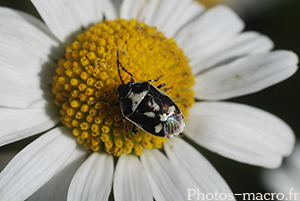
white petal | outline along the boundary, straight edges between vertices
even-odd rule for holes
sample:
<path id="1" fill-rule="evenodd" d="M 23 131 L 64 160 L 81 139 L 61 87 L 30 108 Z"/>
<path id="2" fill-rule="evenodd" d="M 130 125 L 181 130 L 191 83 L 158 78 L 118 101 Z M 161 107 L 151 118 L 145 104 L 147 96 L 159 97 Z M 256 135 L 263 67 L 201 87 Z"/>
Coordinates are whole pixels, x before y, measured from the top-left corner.
<path id="1" fill-rule="evenodd" d="M 287 159 L 283 165 L 279 169 L 271 170 L 266 170 L 262 172 L 262 180 L 266 187 L 269 191 L 279 193 L 284 193 L 287 195 L 289 193 L 291 188 L 294 193 L 300 192 L 300 173 L 299 175 L 300 169 L 300 164 L 299 160 L 300 154 L 300 143 L 298 142 L 297 141 L 293 154 L 289 157 Z"/>
<path id="2" fill-rule="evenodd" d="M 147 25 L 152 26 L 154 26 L 151 22 L 157 12 L 157 9 L 159 9 L 159 6 L 161 2 L 161 0 L 152 0 L 147 3 L 143 9 L 143 10 L 140 17 L 139 16 L 139 20 L 144 21 Z"/>
<path id="3" fill-rule="evenodd" d="M 58 39 L 63 42 L 69 42 L 74 39 L 74 37 L 81 29 L 81 27 L 87 27 L 91 24 L 102 20 L 102 11 L 106 8 L 96 7 L 96 1 L 90 1 L 86 2 L 77 0 L 76 2 L 69 0 L 58 1 L 54 1 L 50 3 L 46 0 L 31 0 L 39 13 L 47 25 Z"/>
<path id="4" fill-rule="evenodd" d="M 24 200 L 36 191 L 50 179 L 60 168 L 72 153 L 76 146 L 76 141 L 64 133 L 68 132 L 66 129 L 56 128 L 43 135 L 23 149 L 6 167 L 0 174 L 0 189 L 1 199 L 6 200 Z"/>
<path id="5" fill-rule="evenodd" d="M 113 157 L 105 153 L 93 153 L 82 165 L 78 170 L 73 178 L 69 188 L 68 196 L 68 200 L 76 201 L 79 200 L 90 200 L 88 201 L 108 200 L 111 189 L 114 168 L 113 163 Z"/>
<path id="6" fill-rule="evenodd" d="M 204 9 L 202 5 L 195 1 L 179 1 L 175 10 L 167 21 L 160 30 L 164 33 L 166 37 L 171 38 L 169 37 L 174 37 L 176 32 L 183 26 L 200 14 L 201 14 Z"/>
<path id="7" fill-rule="evenodd" d="M 159 31 L 163 32 L 166 37 L 173 37 L 177 30 L 203 11 L 203 6 L 197 2 L 189 0 L 185 1 L 148 1 L 147 5 L 143 0 L 143 3 L 139 3 L 139 7 L 137 4 L 133 8 L 129 2 L 133 3 L 136 1 L 128 0 L 126 3 L 126 13 L 122 15 L 125 12 L 121 12 L 121 16 L 126 16 L 128 19 L 133 17 L 148 24 L 152 26 L 156 26 Z M 125 8 L 125 4 L 121 7 Z"/>
<path id="8" fill-rule="evenodd" d="M 32 54 L 31 57 L 39 58 L 40 62 L 48 61 L 50 57 L 50 59 L 56 59 L 60 57 L 62 52 L 58 49 L 60 44 L 51 33 L 44 23 L 36 18 L 24 12 L 4 7 L 0 7 L 0 32 L 3 36 L 0 37 L 1 47 L 2 43 L 8 45 L 15 47 L 15 51 L 17 51 L 17 53 Z M 39 69 L 40 71 L 41 66 L 26 66 L 33 69 L 30 70 Z M 19 64 L 24 64 L 24 60 Z M 1 59 L 5 59 L 5 57 L 1 57 Z M 19 70 L 24 70 L 19 67 Z M 18 48 L 20 48 L 18 52 Z"/>
<path id="9" fill-rule="evenodd" d="M 187 118 L 186 135 L 202 146 L 221 155 L 241 162 L 269 168 L 277 168 L 281 163 L 282 157 L 290 154 L 294 146 L 295 138 L 293 132 L 287 124 L 275 116 L 262 110 L 248 106 L 240 104 L 220 102 L 201 102 L 193 105 Z"/>
<path id="10" fill-rule="evenodd" d="M 81 26 L 80 22 L 76 16 L 75 17 L 73 11 L 72 13 L 72 8 L 73 8 L 72 4 L 69 0 L 57 1 L 50 2 L 46 0 L 31 0 L 34 5 L 41 16 L 49 28 L 56 37 L 62 42 L 70 42 L 71 38 L 74 38 L 75 34 L 80 30 Z"/>
<path id="11" fill-rule="evenodd" d="M 180 169 L 180 167 L 177 167 L 160 152 L 156 149 L 151 150 L 145 150 L 143 155 L 141 156 L 141 160 L 142 164 L 146 171 L 148 176 L 148 180 L 149 180 L 154 198 L 159 201 L 162 200 L 187 200 L 187 190 L 192 188 L 196 185 L 192 180 L 189 175 Z"/>
<path id="12" fill-rule="evenodd" d="M 273 51 L 275 52 L 259 54 L 238 59 L 231 63 L 211 69 L 196 77 L 194 89 L 196 98 L 210 100 L 219 100 L 231 98 L 256 92 L 286 79 L 296 72 L 297 68 L 298 58 L 293 52 L 285 51 Z"/>
<path id="13" fill-rule="evenodd" d="M 79 147 L 74 150 L 71 155 L 68 159 L 52 178 L 46 184 L 30 197 L 26 200 L 29 201 L 45 201 L 66 200 L 67 198 L 67 194 L 69 186 L 70 183 L 76 171 L 83 162 L 86 156 L 87 152 Z"/>
<path id="14" fill-rule="evenodd" d="M 56 64 L 51 60 L 56 58 L 62 53 L 58 49 L 59 43 L 51 35 L 49 30 L 42 22 L 31 16 L 25 13 L 7 8 L 0 8 L 0 43 L 1 47 L 0 52 L 0 71 L 2 72 L 0 75 L 0 85 L 2 86 L 0 90 L 0 105 L 10 107 L 18 107 L 24 108 L 37 101 L 38 101 L 51 94 L 50 88 L 47 84 L 51 83 Z"/>
<path id="15" fill-rule="evenodd" d="M 194 21 L 188 25 L 183 28 L 175 37 L 175 39 L 178 44 L 184 51 L 190 60 L 207 55 L 211 54 L 218 50 L 229 41 L 236 37 L 239 32 L 244 28 L 244 25 L 240 18 L 230 9 L 224 6 L 218 6 L 208 10 L 204 13 Z"/>
<path id="16" fill-rule="evenodd" d="M 146 173 L 141 164 L 137 156 L 122 154 L 118 160 L 115 172 L 114 179 L 114 197 L 116 201 L 130 200 L 131 201 L 151 201 L 153 200 L 152 196 L 151 187 L 147 178 Z"/>
<path id="17" fill-rule="evenodd" d="M 95 23 L 100 22 L 103 20 L 103 9 L 101 6 L 101 1 L 97 0 L 90 0 L 86 1 L 78 0 L 72 0 L 73 2 L 70 1 L 72 4 L 70 9 L 72 10 L 73 17 L 75 17 L 80 24 L 80 27 L 88 28 Z"/>
<path id="18" fill-rule="evenodd" d="M 110 20 L 118 19 L 117 18 L 117 14 L 116 9 L 111 1 L 112 0 L 102 0 L 100 1 L 96 1 L 100 3 L 101 3 L 101 7 L 103 8 L 103 12 L 105 17 L 105 19 Z"/>
<path id="19" fill-rule="evenodd" d="M 18 109 L 6 108 L 0 107 L 0 123 L 1 121 L 0 128 L 1 132 L 0 133 L 0 146 L 11 143 L 12 142 L 17 141 L 36 134 L 47 130 L 54 126 L 59 120 L 59 115 L 57 112 L 57 108 L 51 107 L 44 109 Z"/>
<path id="20" fill-rule="evenodd" d="M 160 31 L 163 26 L 168 20 L 171 15 L 172 17 L 172 13 L 176 7 L 176 3 L 177 4 L 181 1 L 179 0 L 163 0 L 159 2 L 159 3 L 156 7 L 154 12 L 156 13 L 154 14 L 149 25 L 154 26 L 156 26 Z"/>
<path id="21" fill-rule="evenodd" d="M 175 166 L 180 167 L 180 169 L 190 175 L 190 176 L 194 181 L 197 185 L 192 189 L 199 189 L 199 192 L 206 194 L 209 193 L 214 193 L 216 192 L 221 193 L 225 193 L 229 196 L 230 192 L 233 199 L 228 199 L 229 200 L 233 200 L 234 197 L 230 189 L 224 180 L 211 164 L 195 149 L 190 145 L 183 140 L 178 138 L 177 139 L 169 139 L 164 145 L 165 150 L 167 155 Z M 194 191 L 190 189 L 191 195 Z M 197 195 L 189 197 L 197 197 Z"/>
<path id="22" fill-rule="evenodd" d="M 115 9 L 110 0 L 90 0 L 86 1 L 78 0 L 74 0 L 70 1 L 72 5 L 72 12 L 74 17 L 80 22 L 80 26 L 85 28 L 89 28 L 92 25 L 96 23 L 101 23 L 99 22 L 103 21 L 103 16 L 105 16 L 105 18 L 109 20 L 117 18 L 116 17 L 116 13 Z"/>
<path id="23" fill-rule="evenodd" d="M 43 84 L 51 84 L 53 75 L 55 75 L 55 67 L 58 65 L 47 57 L 50 55 L 46 54 L 41 55 L 30 50 L 30 46 L 26 44 L 29 40 L 25 42 L 18 39 L 24 37 L 24 34 L 19 34 L 22 32 L 18 32 L 18 36 L 14 36 L 10 33 L 1 32 L 1 27 L 0 29 L 0 43 L 2 48 L 0 50 L 0 69 L 3 75 L 9 76 L 10 74 L 14 75 L 19 76 L 19 79 L 26 79 L 30 78 Z M 42 86 L 37 85 L 31 86 L 38 89 Z M 51 49 L 50 44 L 47 50 Z M 34 48 L 35 50 L 39 48 Z M 33 40 L 34 38 L 30 39 Z M 26 49 L 26 51 L 23 50 Z M 11 80 L 16 81 L 17 80 Z"/>
<path id="24" fill-rule="evenodd" d="M 28 108 L 33 106 L 35 102 L 43 101 L 45 105 L 46 101 L 43 96 L 50 96 L 52 92 L 50 87 L 40 81 L 40 78 L 32 76 L 27 75 L 10 68 L 7 69 L 8 65 L 2 65 L 1 69 L 2 71 L 0 75 L 0 86 L 1 84 L 0 93 L 0 105 L 2 106 L 18 108 Z"/>
<path id="25" fill-rule="evenodd" d="M 124 0 L 122 3 L 120 10 L 120 17 L 124 19 L 130 20 L 131 18 L 138 19 L 139 16 L 142 11 L 142 10 L 146 3 L 146 0 Z"/>
<path id="26" fill-rule="evenodd" d="M 266 36 L 260 34 L 256 32 L 246 32 L 242 33 L 222 47 L 217 51 L 212 54 L 201 56 L 197 58 L 190 61 L 189 63 L 192 68 L 193 75 L 198 74 L 198 73 L 218 65 L 222 65 L 230 62 L 240 57 L 248 55 L 261 53 L 270 51 L 274 45 L 272 41 Z"/>

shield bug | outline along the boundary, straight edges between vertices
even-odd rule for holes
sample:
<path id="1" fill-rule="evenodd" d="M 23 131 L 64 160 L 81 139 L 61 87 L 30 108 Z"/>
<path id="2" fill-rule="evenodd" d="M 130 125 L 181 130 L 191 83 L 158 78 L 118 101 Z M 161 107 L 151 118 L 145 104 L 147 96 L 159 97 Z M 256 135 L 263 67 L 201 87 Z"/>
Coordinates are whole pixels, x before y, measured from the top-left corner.
<path id="1" fill-rule="evenodd" d="M 103 101 L 112 106 L 120 105 L 123 117 L 133 123 L 132 133 L 135 134 L 137 131 L 137 127 L 153 135 L 157 136 L 170 138 L 176 136 L 182 132 L 185 125 L 183 115 L 176 103 L 164 92 L 160 88 L 164 87 L 165 91 L 166 91 L 172 88 L 166 88 L 165 84 L 163 83 L 156 87 L 149 82 L 156 82 L 163 76 L 160 76 L 154 80 L 135 82 L 132 74 L 123 67 L 119 60 L 119 52 L 117 49 L 117 60 L 118 72 L 121 82 L 121 83 L 117 89 L 117 93 L 111 93 L 98 97 L 89 103 L 99 100 Z M 114 94 L 118 95 L 119 102 L 115 104 L 111 104 L 103 98 L 110 95 L 114 95 Z M 122 70 L 131 76 L 131 81 L 125 84 L 121 75 L 121 70 Z"/>

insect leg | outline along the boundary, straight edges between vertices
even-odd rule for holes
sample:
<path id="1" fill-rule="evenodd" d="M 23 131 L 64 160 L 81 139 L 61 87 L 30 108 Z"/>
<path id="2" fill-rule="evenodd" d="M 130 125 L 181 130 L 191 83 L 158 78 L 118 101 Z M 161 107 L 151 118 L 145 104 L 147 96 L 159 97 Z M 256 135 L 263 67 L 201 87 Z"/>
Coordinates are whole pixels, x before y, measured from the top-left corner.
<path id="1" fill-rule="evenodd" d="M 119 75 L 122 83 L 123 85 L 124 83 L 121 76 L 120 71 L 120 65 L 122 69 L 122 70 L 129 74 L 131 77 L 131 83 L 134 83 L 134 78 L 132 74 L 124 68 L 119 60 L 119 50 L 117 50 L 117 62 Z"/>
<path id="2" fill-rule="evenodd" d="M 126 133 L 128 133 L 128 126 L 127 122 L 125 118 L 122 118 L 123 122 L 124 122 L 125 128 Z"/>
<path id="3" fill-rule="evenodd" d="M 159 89 L 163 87 L 164 87 L 165 92 L 173 88 L 174 87 L 166 88 L 165 83 L 162 83 L 158 86 L 156 87 Z"/>
<path id="4" fill-rule="evenodd" d="M 137 129 L 135 124 L 133 124 L 132 130 L 132 134 L 136 134 L 138 130 L 139 129 Z"/>
<path id="5" fill-rule="evenodd" d="M 112 106 L 115 106 L 117 104 L 112 104 L 105 100 L 106 99 L 102 99 L 102 98 L 112 95 L 116 95 L 119 93 L 108 93 L 110 94 L 105 94 L 102 96 L 100 96 L 93 100 L 88 103 L 91 104 L 96 101 L 99 100 L 103 101 L 107 103 Z M 117 106 L 119 103 L 118 101 Z"/>
<path id="6" fill-rule="evenodd" d="M 164 87 L 165 91 L 169 91 L 167 90 L 172 89 L 172 87 L 168 88 L 166 88 L 165 83 L 162 83 L 156 88 L 161 89 L 159 88 Z M 155 82 L 159 81 L 159 80 L 162 76 L 163 75 L 159 76 L 157 79 L 149 80 L 147 81 L 149 82 Z"/>
<path id="7" fill-rule="evenodd" d="M 114 106 L 118 106 L 119 105 L 119 102 L 117 102 L 117 103 L 113 104 L 104 99 L 97 99 L 106 103 L 109 105 L 114 107 Z M 92 101 L 90 103 L 92 103 Z M 93 100 L 94 101 L 94 100 Z"/>
<path id="8" fill-rule="evenodd" d="M 159 81 L 159 80 L 162 76 L 163 75 L 159 76 L 157 79 L 149 80 L 147 81 L 149 82 L 155 82 Z"/>

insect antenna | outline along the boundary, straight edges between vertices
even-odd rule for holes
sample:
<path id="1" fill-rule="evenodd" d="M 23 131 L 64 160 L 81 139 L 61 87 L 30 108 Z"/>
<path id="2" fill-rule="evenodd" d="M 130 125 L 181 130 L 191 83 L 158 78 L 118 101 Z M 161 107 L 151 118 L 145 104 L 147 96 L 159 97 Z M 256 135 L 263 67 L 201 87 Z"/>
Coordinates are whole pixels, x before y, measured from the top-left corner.
<path id="1" fill-rule="evenodd" d="M 120 70 L 120 66 L 121 64 L 119 60 L 119 50 L 117 50 L 117 63 L 119 76 L 122 83 L 123 85 L 124 83 L 124 82 L 121 76 Z"/>
<path id="2" fill-rule="evenodd" d="M 123 85 L 124 83 L 124 82 L 121 76 L 120 69 L 120 65 L 122 69 L 122 70 L 129 74 L 131 77 L 131 83 L 134 83 L 134 78 L 132 74 L 124 68 L 119 60 L 119 50 L 117 50 L 117 59 L 118 71 L 120 78 L 120 79 Z"/>

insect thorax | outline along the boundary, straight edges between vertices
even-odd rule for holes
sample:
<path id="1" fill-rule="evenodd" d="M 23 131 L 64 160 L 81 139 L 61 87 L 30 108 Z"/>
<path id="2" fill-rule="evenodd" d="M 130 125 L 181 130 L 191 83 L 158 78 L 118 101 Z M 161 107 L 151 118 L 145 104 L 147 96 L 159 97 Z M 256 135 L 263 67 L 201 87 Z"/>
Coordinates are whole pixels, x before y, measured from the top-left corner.
<path id="1" fill-rule="evenodd" d="M 121 101 L 125 99 L 127 97 L 131 90 L 131 87 L 132 83 L 128 82 L 130 83 L 124 84 L 119 85 L 118 89 L 117 90 L 119 98 L 119 101 Z"/>

